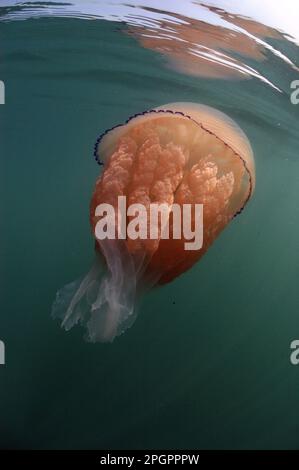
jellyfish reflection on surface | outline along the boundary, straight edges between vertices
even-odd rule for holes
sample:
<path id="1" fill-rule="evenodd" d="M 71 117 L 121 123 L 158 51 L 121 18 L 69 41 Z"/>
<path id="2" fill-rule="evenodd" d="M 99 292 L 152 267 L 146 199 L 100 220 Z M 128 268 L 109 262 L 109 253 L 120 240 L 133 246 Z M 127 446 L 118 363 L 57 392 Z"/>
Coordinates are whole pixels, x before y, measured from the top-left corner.
<path id="1" fill-rule="evenodd" d="M 238 126 L 224 114 L 208 106 L 191 103 L 171 103 L 130 118 L 125 124 L 105 132 L 97 141 L 95 155 L 98 162 L 104 164 L 104 170 L 97 180 L 90 207 L 90 220 L 94 234 L 99 218 L 95 209 L 102 203 L 117 207 L 119 196 L 125 196 L 128 204 L 141 203 L 148 211 L 151 203 L 166 204 L 170 207 L 174 204 L 203 204 L 203 244 L 200 250 L 186 251 L 184 237 L 164 239 L 161 235 L 156 239 L 118 239 L 96 239 L 96 257 L 93 267 L 85 277 L 66 286 L 58 292 L 52 310 L 53 316 L 61 318 L 63 327 L 67 330 L 79 322 L 87 327 L 87 340 L 107 342 L 124 332 L 133 322 L 136 316 L 136 302 L 141 293 L 155 285 L 169 282 L 190 268 L 207 250 L 218 235 L 236 214 L 241 212 L 253 192 L 255 184 L 255 171 L 253 154 L 248 139 Z M 169 217 L 169 234 L 173 233 L 173 219 Z"/>

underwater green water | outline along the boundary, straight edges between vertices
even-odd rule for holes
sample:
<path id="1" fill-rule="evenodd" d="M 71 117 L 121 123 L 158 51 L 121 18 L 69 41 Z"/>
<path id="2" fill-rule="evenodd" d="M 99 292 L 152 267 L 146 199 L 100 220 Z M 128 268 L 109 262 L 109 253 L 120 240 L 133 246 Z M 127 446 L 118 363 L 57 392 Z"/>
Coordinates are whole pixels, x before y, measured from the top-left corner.
<path id="1" fill-rule="evenodd" d="M 124 26 L 118 23 L 72 19 L 45 18 L 0 23 L 1 50 L 0 77 L 6 84 L 6 104 L 0 107 L 1 196 L 1 291 L 0 336 L 6 347 L 6 365 L 0 367 L 0 447 L 28 449 L 130 449 L 299 448 L 299 368 L 290 364 L 290 341 L 299 338 L 298 240 L 299 228 L 298 190 L 299 186 L 299 107 L 290 104 L 289 82 L 297 78 L 286 65 L 272 63 L 272 72 L 283 93 L 278 92 L 259 80 L 231 81 L 192 77 L 170 69 L 161 55 L 141 47 L 134 38 L 123 33 Z M 139 315 L 133 327 L 111 344 L 90 344 L 83 341 L 83 330 L 78 327 L 66 333 L 49 317 L 56 290 L 89 270 L 94 254 L 94 241 L 89 227 L 88 208 L 93 186 L 100 170 L 93 158 L 93 146 L 97 136 L 107 128 L 122 122 L 135 113 L 169 102 L 190 101 L 204 103 L 222 110 L 238 122 L 250 139 L 256 158 L 257 185 L 255 195 L 242 214 L 231 223 L 200 262 L 184 275 L 165 287 L 154 290 L 144 298 Z M 295 60 L 295 48 L 286 42 L 285 47 Z"/>

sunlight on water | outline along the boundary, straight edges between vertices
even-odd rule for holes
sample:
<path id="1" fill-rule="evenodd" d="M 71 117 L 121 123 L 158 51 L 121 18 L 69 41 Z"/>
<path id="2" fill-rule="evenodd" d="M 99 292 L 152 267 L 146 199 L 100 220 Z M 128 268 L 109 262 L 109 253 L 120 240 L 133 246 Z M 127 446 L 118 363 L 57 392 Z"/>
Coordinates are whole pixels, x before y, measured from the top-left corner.
<path id="1" fill-rule="evenodd" d="M 259 62 L 264 62 L 269 54 L 274 55 L 298 72 L 298 67 L 279 48 L 279 41 L 276 47 L 271 44 L 271 39 L 282 40 L 287 37 L 294 42 L 298 41 L 297 29 L 287 8 L 288 4 L 294 9 L 294 3 L 284 4 L 286 13 L 279 11 L 279 17 L 275 11 L 265 16 L 269 22 L 258 22 L 256 18 L 263 18 L 267 3 L 272 7 L 273 2 L 264 2 L 262 8 L 249 1 L 243 2 L 241 7 L 236 9 L 235 3 L 230 1 L 206 2 L 181 2 L 165 1 L 162 13 L 159 9 L 160 2 L 143 0 L 134 3 L 102 2 L 100 7 L 93 2 L 77 1 L 68 3 L 58 2 L 6 2 L 7 8 L 3 10 L 2 20 L 10 20 L 45 17 L 70 17 L 93 20 L 98 19 L 123 22 L 130 26 L 129 31 L 138 38 L 143 46 L 165 54 L 171 64 L 187 73 L 200 76 L 224 78 L 245 78 L 250 76 L 258 78 L 279 91 L 279 87 L 268 79 Z M 269 24 L 280 25 L 276 29 Z M 251 18 L 251 13 L 256 15 Z"/>

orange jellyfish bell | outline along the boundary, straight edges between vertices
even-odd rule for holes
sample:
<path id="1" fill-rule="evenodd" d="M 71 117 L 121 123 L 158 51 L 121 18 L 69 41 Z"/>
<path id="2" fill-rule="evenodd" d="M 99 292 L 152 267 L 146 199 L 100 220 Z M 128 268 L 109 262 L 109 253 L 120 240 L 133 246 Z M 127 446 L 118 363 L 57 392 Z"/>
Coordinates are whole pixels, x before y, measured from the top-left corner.
<path id="1" fill-rule="evenodd" d="M 118 126 L 104 133 L 96 142 L 95 153 L 97 161 L 105 166 L 97 181 L 90 205 L 90 221 L 96 240 L 96 260 L 90 272 L 83 279 L 67 286 L 58 292 L 53 307 L 53 315 L 62 318 L 62 326 L 68 329 L 79 322 L 87 326 L 89 341 L 111 341 L 133 323 L 136 315 L 136 300 L 144 289 L 171 281 L 188 269 L 204 254 L 218 235 L 236 214 L 241 212 L 253 192 L 255 184 L 255 171 L 253 153 L 248 139 L 239 127 L 226 115 L 207 106 L 191 103 L 171 103 L 130 118 L 124 125 Z M 201 245 L 190 249 L 190 232 L 196 237 L 199 219 L 201 223 Z M 189 209 L 189 231 L 187 236 L 184 223 L 185 208 Z M 197 218 L 199 206 L 201 210 L 201 219 Z M 153 207 L 158 208 L 154 218 Z"/>

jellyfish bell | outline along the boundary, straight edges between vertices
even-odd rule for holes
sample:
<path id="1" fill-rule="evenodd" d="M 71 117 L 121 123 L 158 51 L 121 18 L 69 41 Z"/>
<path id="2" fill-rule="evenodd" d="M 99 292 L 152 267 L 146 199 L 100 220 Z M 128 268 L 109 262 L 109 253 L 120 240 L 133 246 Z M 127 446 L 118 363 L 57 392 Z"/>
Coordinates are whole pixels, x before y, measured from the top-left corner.
<path id="1" fill-rule="evenodd" d="M 168 207 L 167 218 L 169 237 L 163 238 L 162 214 L 155 221 L 155 237 L 131 237 L 96 238 L 96 257 L 93 268 L 83 279 L 69 285 L 58 292 L 53 307 L 53 315 L 62 318 L 62 326 L 68 330 L 79 321 L 87 327 L 87 338 L 91 341 L 111 341 L 132 324 L 136 316 L 136 303 L 142 292 L 156 285 L 169 282 L 191 267 L 207 250 L 219 234 L 236 214 L 241 212 L 253 192 L 255 184 L 254 158 L 249 141 L 237 124 L 224 114 L 207 106 L 191 103 L 171 103 L 132 117 L 124 124 L 105 132 L 98 140 L 95 147 L 95 158 L 105 166 L 96 183 L 90 206 L 90 221 L 94 234 L 103 214 L 97 210 L 102 204 L 117 208 L 120 197 L 125 199 L 129 207 L 143 206 L 146 214 L 150 216 L 152 204 Z M 182 208 L 182 215 L 186 206 L 195 206 L 199 204 L 203 205 L 203 243 L 201 248 L 196 250 L 186 250 L 187 235 L 182 230 L 179 238 L 174 236 L 178 227 L 173 208 Z M 134 221 L 134 211 L 124 217 L 117 215 L 115 222 L 117 236 L 121 224 L 128 228 Z M 150 217 L 146 221 L 147 234 L 152 233 L 152 221 Z M 196 214 L 191 212 L 189 225 L 195 228 Z"/>
<path id="2" fill-rule="evenodd" d="M 253 152 L 249 141 L 247 137 L 240 127 L 232 119 L 222 112 L 206 105 L 189 102 L 178 102 L 167 104 L 136 115 L 132 117 L 123 125 L 116 126 L 102 134 L 97 141 L 95 147 L 95 155 L 98 162 L 105 163 L 117 146 L 118 140 L 126 134 L 131 129 L 138 125 L 149 121 L 153 122 L 162 116 L 172 119 L 184 118 L 184 123 L 188 123 L 187 119 L 192 121 L 203 130 L 210 134 L 211 138 L 214 137 L 229 147 L 242 159 L 248 170 L 252 185 L 252 191 L 255 185 L 255 168 Z"/>

